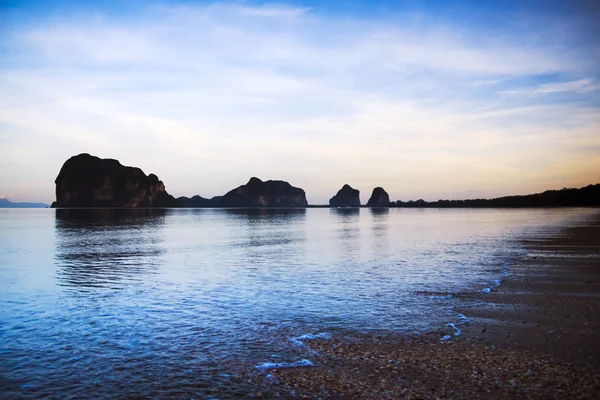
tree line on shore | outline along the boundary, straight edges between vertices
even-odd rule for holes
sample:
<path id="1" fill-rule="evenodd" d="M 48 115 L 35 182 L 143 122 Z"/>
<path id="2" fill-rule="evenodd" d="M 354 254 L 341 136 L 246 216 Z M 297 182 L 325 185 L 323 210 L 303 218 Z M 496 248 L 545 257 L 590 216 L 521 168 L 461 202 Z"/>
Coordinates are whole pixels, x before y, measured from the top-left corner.
<path id="1" fill-rule="evenodd" d="M 558 207 L 581 206 L 600 206 L 600 184 L 594 184 L 581 188 L 564 188 L 560 190 L 548 190 L 537 194 L 508 196 L 490 199 L 445 200 L 441 200 L 428 202 L 421 199 L 414 201 L 409 201 L 405 202 L 400 200 L 390 203 L 390 207 L 419 208 L 454 208 L 501 207 L 505 208 L 516 207 Z"/>

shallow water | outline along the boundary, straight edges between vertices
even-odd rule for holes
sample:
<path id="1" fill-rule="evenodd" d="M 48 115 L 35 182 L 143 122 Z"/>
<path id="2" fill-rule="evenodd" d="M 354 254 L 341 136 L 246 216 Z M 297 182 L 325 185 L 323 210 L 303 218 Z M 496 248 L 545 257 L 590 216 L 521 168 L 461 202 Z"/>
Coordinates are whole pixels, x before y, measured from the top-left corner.
<path id="1" fill-rule="evenodd" d="M 0 210 L 0 387 L 5 397 L 116 397 L 131 396 L 176 397 L 218 397 L 245 396 L 245 388 L 236 380 L 233 365 L 262 365 L 292 363 L 316 357 L 302 343 L 318 333 L 336 334 L 344 330 L 363 332 L 422 331 L 455 325 L 448 333 L 460 332 L 461 316 L 450 309 L 459 303 L 453 292 L 492 290 L 506 278 L 511 259 L 524 254 L 520 240 L 533 238 L 598 212 L 592 209 L 345 209 L 259 210 L 186 209 L 160 210 Z"/>

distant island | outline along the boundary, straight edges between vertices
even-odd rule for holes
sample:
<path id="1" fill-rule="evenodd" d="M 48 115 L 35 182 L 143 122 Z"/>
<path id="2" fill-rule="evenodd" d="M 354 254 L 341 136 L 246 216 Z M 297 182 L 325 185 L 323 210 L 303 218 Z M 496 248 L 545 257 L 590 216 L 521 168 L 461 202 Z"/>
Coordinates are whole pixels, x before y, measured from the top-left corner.
<path id="1" fill-rule="evenodd" d="M 20 202 L 13 202 L 6 199 L 0 199 L 0 208 L 45 208 L 49 207 L 49 205 L 44 203 L 40 203 Z"/>
<path id="2" fill-rule="evenodd" d="M 182 203 L 182 206 L 189 207 L 203 208 L 208 207 L 217 207 L 221 208 L 236 207 L 250 208 L 255 207 L 304 207 L 308 206 L 304 190 L 293 186 L 287 182 L 278 180 L 269 180 L 264 182 L 258 178 L 252 177 L 247 183 L 232 190 L 222 196 L 217 196 L 210 199 L 206 199 L 198 195 L 191 198 L 183 197 L 176 199 Z"/>
<path id="3" fill-rule="evenodd" d="M 245 208 L 268 207 L 284 208 L 325 207 L 362 207 L 360 200 L 360 191 L 346 184 L 330 199 L 329 205 L 317 206 L 308 204 L 305 191 L 282 180 L 263 180 L 253 176 L 247 183 L 229 191 L 225 194 L 208 199 L 199 195 L 175 198 L 167 192 L 164 184 L 153 174 L 146 175 L 140 168 L 125 166 L 115 159 L 103 159 L 84 153 L 69 158 L 63 165 L 55 181 L 56 187 L 56 201 L 52 204 L 52 208 L 107 207 L 151 207 L 170 208 L 175 207 L 198 208 Z M 429 202 L 423 200 L 409 201 L 391 201 L 387 192 L 381 187 L 374 188 L 366 207 L 438 208 L 515 207 L 557 207 L 580 206 L 600 206 L 600 183 L 577 189 L 550 190 L 542 193 L 520 196 L 510 196 L 491 199 L 449 200 L 441 200 Z M 13 203 L 5 201 L 12 204 L 37 204 L 29 207 L 47 207 L 40 203 Z M 0 199 L 0 208 L 3 203 Z"/>

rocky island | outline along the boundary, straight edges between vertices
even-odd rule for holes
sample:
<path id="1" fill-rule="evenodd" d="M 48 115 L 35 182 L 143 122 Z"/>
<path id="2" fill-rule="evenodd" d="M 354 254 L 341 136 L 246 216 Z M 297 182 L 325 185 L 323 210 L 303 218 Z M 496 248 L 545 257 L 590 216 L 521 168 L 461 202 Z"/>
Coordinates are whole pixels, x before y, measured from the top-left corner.
<path id="1" fill-rule="evenodd" d="M 390 207 L 390 199 L 388 193 L 381 187 L 376 187 L 373 191 L 371 196 L 366 205 L 368 207 Z"/>
<path id="2" fill-rule="evenodd" d="M 113 159 L 103 159 L 84 153 L 72 157 L 64 163 L 55 181 L 56 187 L 56 201 L 52 204 L 52 208 L 73 207 L 180 207 L 181 203 L 166 192 L 164 183 L 154 174 L 146 175 L 140 168 L 124 166 L 118 161 Z"/>
<path id="3" fill-rule="evenodd" d="M 288 182 L 277 180 L 273 180 L 263 181 L 253 176 L 248 183 L 230 191 L 223 196 L 217 203 L 217 207 L 305 207 L 308 205 L 304 189 L 291 186 Z"/>
<path id="4" fill-rule="evenodd" d="M 360 198 L 360 191 L 351 187 L 346 183 L 337 193 L 336 195 L 332 197 L 329 201 L 329 207 L 361 207 Z"/>
<path id="5" fill-rule="evenodd" d="M 72 157 L 64 163 L 55 181 L 56 187 L 56 200 L 51 206 L 55 208 L 84 207 L 188 207 L 193 208 L 216 207 L 308 207 L 305 191 L 281 180 L 273 180 L 263 181 L 255 177 L 251 178 L 247 184 L 238 187 L 221 196 L 216 196 L 210 199 L 199 196 L 175 198 L 166 192 L 164 183 L 154 174 L 146 175 L 140 168 L 125 166 L 115 159 L 103 159 L 84 153 Z"/>

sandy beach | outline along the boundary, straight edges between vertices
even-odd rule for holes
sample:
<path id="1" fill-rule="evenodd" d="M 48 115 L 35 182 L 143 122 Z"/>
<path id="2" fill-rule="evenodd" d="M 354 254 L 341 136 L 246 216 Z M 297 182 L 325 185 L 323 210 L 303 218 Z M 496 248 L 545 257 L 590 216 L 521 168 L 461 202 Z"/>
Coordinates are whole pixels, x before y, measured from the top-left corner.
<path id="1" fill-rule="evenodd" d="M 311 398 L 358 398 L 381 399 L 414 398 L 480 398 L 591 399 L 600 397 L 600 317 L 600 211 L 588 220 L 571 227 L 560 228 L 543 239 L 522 241 L 528 255 L 511 261 L 506 279 L 490 293 L 477 292 L 460 294 L 473 300 L 475 305 L 456 310 L 468 318 L 459 328 L 462 333 L 456 337 L 448 326 L 427 334 L 415 336 L 402 335 L 364 336 L 351 334 L 326 340 L 314 340 L 306 343 L 318 356 L 318 365 L 308 368 L 271 369 L 267 371 L 250 370 L 248 378 L 254 386 L 254 397 Z M 439 340 L 446 334 L 450 335 L 449 340 Z"/>

